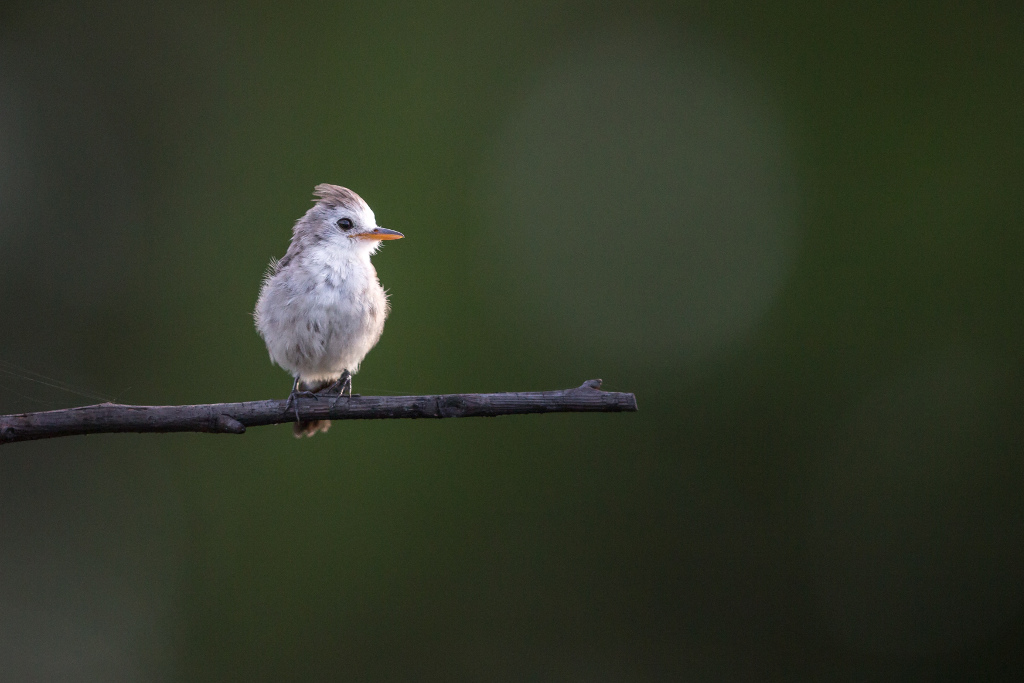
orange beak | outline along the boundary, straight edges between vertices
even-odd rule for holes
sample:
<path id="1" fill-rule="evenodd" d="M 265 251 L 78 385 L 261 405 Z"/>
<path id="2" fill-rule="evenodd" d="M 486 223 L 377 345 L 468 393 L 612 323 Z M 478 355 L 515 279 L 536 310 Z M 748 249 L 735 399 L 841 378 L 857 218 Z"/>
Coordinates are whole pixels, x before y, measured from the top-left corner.
<path id="1" fill-rule="evenodd" d="M 401 233 L 393 230 L 377 227 L 368 232 L 356 235 L 354 236 L 363 239 L 390 240 L 400 239 L 405 236 Z"/>

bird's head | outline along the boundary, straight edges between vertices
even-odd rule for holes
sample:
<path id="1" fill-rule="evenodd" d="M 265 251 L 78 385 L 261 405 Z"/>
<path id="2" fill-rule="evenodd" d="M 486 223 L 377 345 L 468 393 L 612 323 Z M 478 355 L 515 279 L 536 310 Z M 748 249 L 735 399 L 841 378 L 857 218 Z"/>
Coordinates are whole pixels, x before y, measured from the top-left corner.
<path id="1" fill-rule="evenodd" d="M 310 237 L 320 244 L 328 244 L 339 249 L 373 254 L 379 247 L 382 241 L 404 238 L 402 233 L 378 226 L 373 212 L 361 197 L 347 188 L 328 184 L 320 184 L 315 187 L 314 194 L 318 199 L 315 205 L 296 227 L 296 235 L 300 233 L 300 226 L 311 232 Z"/>

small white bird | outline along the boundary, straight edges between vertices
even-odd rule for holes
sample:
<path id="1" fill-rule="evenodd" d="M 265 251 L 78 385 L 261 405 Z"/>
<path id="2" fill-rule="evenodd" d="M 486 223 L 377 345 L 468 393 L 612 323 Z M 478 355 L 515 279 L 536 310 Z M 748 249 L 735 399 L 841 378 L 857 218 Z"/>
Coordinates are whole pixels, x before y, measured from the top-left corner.
<path id="1" fill-rule="evenodd" d="M 313 190 L 318 201 L 294 226 L 292 239 L 285 256 L 278 261 L 272 260 L 263 284 L 254 313 L 257 328 L 266 344 L 271 359 L 295 377 L 288 403 L 295 402 L 296 420 L 294 431 L 296 437 L 309 436 L 329 428 L 330 420 L 300 421 L 296 396 L 315 396 L 314 392 L 337 393 L 336 401 L 347 391 L 351 397 L 351 377 L 380 338 L 389 309 L 387 297 L 369 257 L 378 250 L 382 240 L 402 239 L 402 233 L 378 227 L 373 210 L 356 194 L 347 188 L 321 183 Z"/>

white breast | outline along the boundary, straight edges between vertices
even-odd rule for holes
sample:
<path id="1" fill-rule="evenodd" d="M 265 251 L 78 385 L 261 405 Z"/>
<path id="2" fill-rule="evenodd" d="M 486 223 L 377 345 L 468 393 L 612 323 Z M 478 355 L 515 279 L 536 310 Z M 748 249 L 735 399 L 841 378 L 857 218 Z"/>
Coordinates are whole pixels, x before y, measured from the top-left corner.
<path id="1" fill-rule="evenodd" d="M 342 258 L 312 258 L 292 262 L 268 279 L 264 285 L 256 309 L 257 328 L 266 342 L 272 360 L 303 381 L 335 380 L 346 370 L 355 373 L 363 359 L 381 337 L 388 310 L 387 298 L 367 255 L 363 259 L 357 256 Z"/>

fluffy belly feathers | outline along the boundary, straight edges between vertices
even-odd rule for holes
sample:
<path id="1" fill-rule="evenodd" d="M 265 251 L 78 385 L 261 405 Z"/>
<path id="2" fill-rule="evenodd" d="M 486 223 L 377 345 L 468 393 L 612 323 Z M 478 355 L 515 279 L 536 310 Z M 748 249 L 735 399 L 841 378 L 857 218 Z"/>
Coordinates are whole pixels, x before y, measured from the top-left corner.
<path id="1" fill-rule="evenodd" d="M 261 313 L 257 327 L 267 343 L 270 359 L 303 381 L 336 380 L 345 370 L 355 373 L 363 359 L 381 337 L 387 312 L 386 295 L 374 277 L 373 281 L 353 292 L 323 285 L 297 295 L 285 295 L 273 280 L 269 281 L 256 309 Z"/>

